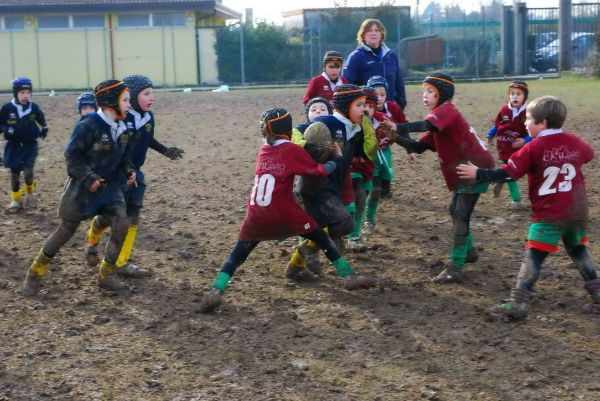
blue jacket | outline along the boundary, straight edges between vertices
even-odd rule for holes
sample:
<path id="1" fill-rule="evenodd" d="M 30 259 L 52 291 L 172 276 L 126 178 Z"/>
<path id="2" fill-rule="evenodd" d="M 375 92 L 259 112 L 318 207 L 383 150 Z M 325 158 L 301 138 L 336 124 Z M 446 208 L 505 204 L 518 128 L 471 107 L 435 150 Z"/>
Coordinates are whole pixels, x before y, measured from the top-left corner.
<path id="1" fill-rule="evenodd" d="M 24 106 L 19 104 L 14 100 L 4 105 L 0 110 L 0 131 L 4 131 L 4 138 L 8 141 L 26 144 L 36 143 L 41 133 L 39 126 L 46 126 L 45 116 L 37 104 L 30 102 Z"/>
<path id="2" fill-rule="evenodd" d="M 157 141 L 154 137 L 154 131 L 155 123 L 153 113 L 149 111 L 142 115 L 135 111 L 130 109 L 125 119 L 125 123 L 129 132 L 129 142 L 128 147 L 131 160 L 136 169 L 139 170 L 144 163 L 148 149 L 149 148 L 153 149 L 162 154 L 166 151 L 166 147 Z"/>
<path id="3" fill-rule="evenodd" d="M 97 179 L 104 178 L 108 185 L 118 185 L 126 167 L 133 167 L 127 151 L 128 136 L 125 125 L 116 123 L 110 124 L 100 116 L 99 112 L 86 115 L 76 125 L 72 134 L 65 147 L 65 155 L 68 175 L 88 187 Z"/>
<path id="4" fill-rule="evenodd" d="M 404 109 L 407 103 L 403 74 L 400 68 L 398 58 L 394 52 L 384 44 L 381 45 L 380 54 L 376 54 L 367 45 L 363 44 L 355 49 L 346 59 L 342 71 L 342 76 L 348 79 L 350 83 L 361 86 L 366 85 L 369 78 L 379 75 L 384 77 L 388 83 L 387 94 L 387 100 L 391 100 L 396 102 Z"/>

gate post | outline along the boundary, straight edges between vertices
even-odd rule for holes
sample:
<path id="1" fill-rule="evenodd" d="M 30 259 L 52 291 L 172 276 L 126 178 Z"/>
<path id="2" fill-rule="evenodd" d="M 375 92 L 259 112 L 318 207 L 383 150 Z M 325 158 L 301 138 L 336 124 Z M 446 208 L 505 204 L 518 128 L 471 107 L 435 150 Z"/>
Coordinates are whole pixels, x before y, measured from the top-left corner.
<path id="1" fill-rule="evenodd" d="M 514 22 L 512 6 L 503 6 L 501 18 L 501 70 L 504 75 L 513 73 L 514 62 L 513 64 L 514 56 Z"/>
<path id="2" fill-rule="evenodd" d="M 527 37 L 527 9 L 525 3 L 514 3 L 513 13 L 514 11 L 514 73 L 518 75 L 525 74 L 528 69 L 527 57 L 526 56 L 527 51 L 526 47 Z"/>
<path id="3" fill-rule="evenodd" d="M 559 5 L 559 71 L 566 71 L 571 69 L 572 63 L 572 50 L 571 39 L 573 27 L 572 12 L 572 0 L 560 0 Z"/>

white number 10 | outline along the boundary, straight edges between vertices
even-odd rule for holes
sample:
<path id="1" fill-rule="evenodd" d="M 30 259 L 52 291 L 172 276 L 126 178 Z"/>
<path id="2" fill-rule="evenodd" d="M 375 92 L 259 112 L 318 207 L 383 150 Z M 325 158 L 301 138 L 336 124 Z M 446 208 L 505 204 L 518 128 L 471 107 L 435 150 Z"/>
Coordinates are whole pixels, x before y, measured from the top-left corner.
<path id="1" fill-rule="evenodd" d="M 259 175 L 255 176 L 255 182 L 251 192 L 250 201 L 250 205 L 268 206 L 272 200 L 272 193 L 274 189 L 275 183 L 275 178 L 269 174 L 265 174 L 259 177 Z"/>
<path id="2" fill-rule="evenodd" d="M 572 181 L 576 175 L 575 167 L 571 163 L 566 163 L 560 168 L 553 166 L 549 167 L 544 170 L 544 177 L 546 178 L 541 187 L 539 188 L 538 195 L 541 196 L 552 194 L 559 192 L 569 192 L 572 188 Z M 557 187 L 552 188 L 559 174 L 564 175 L 564 180 L 558 183 Z"/>

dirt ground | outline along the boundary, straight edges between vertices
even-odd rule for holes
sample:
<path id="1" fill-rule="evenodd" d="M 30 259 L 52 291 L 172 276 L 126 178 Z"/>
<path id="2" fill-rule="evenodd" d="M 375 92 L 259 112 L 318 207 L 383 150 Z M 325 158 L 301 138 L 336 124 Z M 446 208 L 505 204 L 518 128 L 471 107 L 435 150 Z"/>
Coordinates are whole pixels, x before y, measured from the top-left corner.
<path id="1" fill-rule="evenodd" d="M 600 317 L 592 312 L 582 279 L 563 251 L 547 259 L 528 320 L 518 323 L 487 323 L 483 309 L 507 297 L 518 272 L 530 213 L 509 211 L 507 191 L 497 199 L 485 194 L 477 206 L 471 226 L 482 258 L 470 268 L 464 284 L 442 285 L 429 283 L 447 259 L 451 242 L 451 223 L 446 209 L 450 196 L 444 185 L 434 153 L 423 154 L 414 166 L 407 163 L 404 151 L 395 150 L 396 179 L 393 184 L 393 197 L 382 204 L 375 234 L 367 238 L 368 252 L 348 255 L 355 268 L 381 278 L 386 288 L 347 293 L 331 268 L 317 284 L 292 285 L 283 276 L 294 243 L 262 243 L 236 275 L 217 314 L 199 314 L 199 302 L 234 243 L 253 181 L 255 157 L 261 143 L 256 121 L 264 108 L 277 105 L 290 109 L 297 123 L 303 121 L 302 88 L 229 92 L 157 93 L 157 138 L 164 143 L 185 148 L 185 159 L 175 162 L 151 152 L 144 167 L 148 189 L 133 261 L 156 272 L 152 279 L 132 281 L 132 293 L 116 295 L 97 289 L 94 270 L 85 266 L 82 247 L 87 222 L 57 256 L 41 293 L 33 299 L 23 299 L 19 291 L 27 266 L 58 223 L 56 210 L 66 174 L 62 150 L 73 126 L 75 95 L 35 98 L 46 113 L 51 128 L 48 139 L 42 143 L 36 171 L 40 200 L 39 208 L 15 215 L 0 211 L 0 400 L 320 400 L 491 400 L 600 400 Z M 578 133 L 600 150 L 597 110 L 600 82 L 575 79 L 530 81 L 532 97 L 553 93 L 565 100 L 570 109 L 566 128 Z M 456 103 L 483 137 L 504 99 L 506 83 L 458 84 Z M 600 165 L 596 158 L 585 169 L 591 206 L 591 252 L 600 259 L 598 241 L 600 209 Z M 418 85 L 408 86 L 410 120 L 424 115 Z M 8 204 L 9 174 L 0 172 L 0 198 Z M 526 197 L 526 180 L 520 180 L 522 191 Z"/>

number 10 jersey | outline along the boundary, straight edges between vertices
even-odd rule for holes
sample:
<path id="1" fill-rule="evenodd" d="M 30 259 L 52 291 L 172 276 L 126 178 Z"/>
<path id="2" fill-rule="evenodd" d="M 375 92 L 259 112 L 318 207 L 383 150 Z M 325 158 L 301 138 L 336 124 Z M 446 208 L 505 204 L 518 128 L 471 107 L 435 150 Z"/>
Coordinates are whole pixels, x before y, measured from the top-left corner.
<path id="1" fill-rule="evenodd" d="M 293 192 L 294 175 L 325 177 L 329 174 L 324 166 L 315 162 L 303 148 L 286 140 L 279 140 L 272 146 L 265 143 L 257 155 L 255 181 L 247 205 L 246 215 L 240 231 L 239 239 L 243 241 L 257 241 L 270 240 L 305 234 L 318 228 L 318 224 L 302 209 L 294 197 Z"/>

